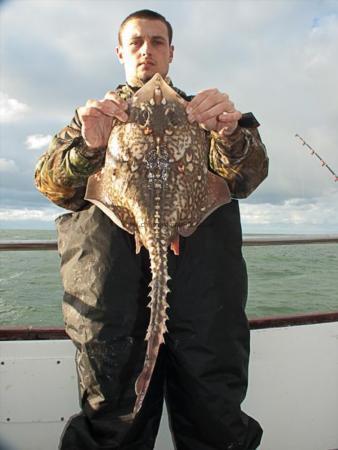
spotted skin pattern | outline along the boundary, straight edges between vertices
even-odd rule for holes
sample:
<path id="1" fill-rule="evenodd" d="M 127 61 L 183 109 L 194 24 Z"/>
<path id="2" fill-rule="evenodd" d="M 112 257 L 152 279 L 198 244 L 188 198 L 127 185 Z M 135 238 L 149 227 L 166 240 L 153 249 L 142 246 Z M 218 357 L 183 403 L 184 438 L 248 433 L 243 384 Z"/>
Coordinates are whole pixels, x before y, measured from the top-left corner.
<path id="1" fill-rule="evenodd" d="M 179 250 L 179 235 L 189 236 L 204 219 L 219 206 L 230 201 L 230 196 L 226 181 L 208 171 L 208 160 L 209 142 L 205 132 L 197 123 L 190 124 L 186 116 L 184 100 L 157 74 L 129 100 L 129 120 L 125 123 L 115 120 L 109 140 L 105 164 L 102 170 L 89 178 L 85 198 L 100 207 L 115 223 L 135 236 L 136 252 L 143 246 L 149 251 L 152 279 L 150 285 L 150 320 L 146 335 L 147 347 L 144 366 L 135 383 L 136 400 L 133 412 L 134 416 L 139 412 L 148 388 L 155 365 L 160 345 L 164 342 L 164 335 L 167 331 L 166 325 L 168 304 L 167 300 L 169 275 L 167 265 L 167 254 L 169 245 L 177 255 Z"/>

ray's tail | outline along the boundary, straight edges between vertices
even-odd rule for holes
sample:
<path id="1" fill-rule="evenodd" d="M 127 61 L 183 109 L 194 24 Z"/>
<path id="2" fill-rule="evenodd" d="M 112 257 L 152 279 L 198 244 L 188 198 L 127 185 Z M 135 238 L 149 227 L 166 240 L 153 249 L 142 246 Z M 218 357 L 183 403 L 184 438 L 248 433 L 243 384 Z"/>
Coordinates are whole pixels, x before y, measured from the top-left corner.
<path id="1" fill-rule="evenodd" d="M 169 291 L 167 283 L 170 278 L 168 274 L 167 257 L 167 245 L 164 239 L 155 240 L 151 240 L 149 247 L 149 252 L 152 276 L 152 280 L 149 285 L 151 289 L 149 296 L 151 300 L 147 306 L 151 308 L 150 322 L 146 334 L 147 347 L 144 365 L 142 371 L 138 377 L 135 384 L 135 390 L 137 396 L 133 412 L 134 417 L 139 412 L 148 389 L 156 362 L 160 346 L 164 341 L 164 333 L 168 331 L 165 323 L 168 318 L 166 310 L 169 306 L 166 299 Z"/>

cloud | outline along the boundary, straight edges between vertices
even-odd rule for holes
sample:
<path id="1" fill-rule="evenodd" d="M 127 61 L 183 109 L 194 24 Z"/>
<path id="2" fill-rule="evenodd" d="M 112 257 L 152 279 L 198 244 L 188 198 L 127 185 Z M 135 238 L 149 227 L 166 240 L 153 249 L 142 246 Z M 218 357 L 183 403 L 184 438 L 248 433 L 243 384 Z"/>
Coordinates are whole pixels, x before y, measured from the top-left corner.
<path id="1" fill-rule="evenodd" d="M 27 208 L 17 209 L 12 209 L 0 208 L 0 220 L 8 222 L 11 221 L 23 221 L 36 220 L 44 222 L 50 222 L 54 220 L 60 214 L 59 211 L 54 208 L 31 209 Z"/>
<path id="2" fill-rule="evenodd" d="M 267 203 L 250 204 L 245 202 L 241 203 L 241 215 L 243 223 L 246 228 L 261 226 L 263 227 L 268 226 L 272 228 L 279 227 L 289 232 L 293 232 L 297 230 L 301 232 L 315 230 L 330 230 L 337 233 L 338 215 L 337 207 L 338 201 L 338 191 L 332 189 L 327 195 L 311 198 L 313 199 L 293 198 L 282 202 L 279 204 Z"/>
<path id="3" fill-rule="evenodd" d="M 190 93 L 211 87 L 216 87 L 227 93 L 241 112 L 253 111 L 261 125 L 260 131 L 270 159 L 270 171 L 267 179 L 242 205 L 244 225 L 261 229 L 280 226 L 297 228 L 316 227 L 321 230 L 325 227 L 324 218 L 330 221 L 338 200 L 332 193 L 332 185 L 336 188 L 331 175 L 294 137 L 297 132 L 313 147 L 334 170 L 338 171 L 338 109 L 335 94 L 338 75 L 338 13 L 332 2 L 323 1 L 243 0 L 238 2 L 204 1 L 170 1 L 152 2 L 147 0 L 144 6 L 159 11 L 173 24 L 174 32 L 175 57 L 169 71 L 174 84 Z M 23 146 L 37 151 L 47 145 L 47 137 L 57 132 L 71 120 L 75 108 L 84 104 L 90 98 L 101 98 L 104 93 L 124 80 L 123 68 L 117 62 L 113 52 L 119 23 L 131 12 L 139 8 L 139 2 L 88 0 L 84 9 L 79 2 L 60 1 L 52 2 L 7 2 L 2 12 L 2 57 L 1 84 L 3 92 L 10 93 L 16 105 L 30 106 L 32 112 L 23 120 L 13 120 L 26 113 L 18 112 L 3 126 L 2 139 L 3 159 L 14 163 L 20 170 L 20 177 L 14 177 L 8 172 L 1 176 L 8 195 L 2 195 L 2 205 L 19 209 L 21 205 L 38 210 L 48 204 L 34 188 L 33 175 L 37 157 L 35 152 L 23 151 Z M 10 96 L 3 94 L 2 99 L 8 110 Z"/>
<path id="4" fill-rule="evenodd" d="M 309 34 L 307 44 L 304 50 L 305 65 L 306 69 L 311 71 L 324 70 L 331 66 L 332 57 L 334 59 L 338 48 L 338 16 L 331 14 L 315 22 Z"/>
<path id="5" fill-rule="evenodd" d="M 27 105 L 21 102 L 14 98 L 10 98 L 6 93 L 0 91 L 0 122 L 5 123 L 11 122 L 19 119 L 30 109 Z"/>
<path id="6" fill-rule="evenodd" d="M 4 172 L 3 173 L 7 172 L 12 173 L 17 171 L 18 170 L 16 164 L 14 160 L 8 160 L 4 158 L 0 158 L 0 172 Z"/>
<path id="7" fill-rule="evenodd" d="M 52 138 L 52 136 L 50 135 L 35 134 L 33 135 L 29 135 L 26 139 L 25 143 L 28 149 L 34 149 L 32 150 L 43 148 L 47 146 Z"/>

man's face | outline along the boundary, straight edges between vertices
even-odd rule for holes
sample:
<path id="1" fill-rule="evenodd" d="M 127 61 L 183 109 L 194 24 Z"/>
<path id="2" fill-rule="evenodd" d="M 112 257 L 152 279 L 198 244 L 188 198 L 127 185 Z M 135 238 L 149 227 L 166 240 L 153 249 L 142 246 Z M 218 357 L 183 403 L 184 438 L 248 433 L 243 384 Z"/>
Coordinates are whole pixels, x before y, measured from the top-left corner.
<path id="1" fill-rule="evenodd" d="M 124 65 L 127 81 L 132 84 L 135 79 L 139 79 L 144 82 L 148 81 L 158 71 L 164 78 L 167 74 L 173 57 L 173 46 L 169 44 L 168 31 L 166 25 L 162 22 L 157 20 L 141 19 L 131 19 L 125 26 L 122 32 L 121 39 L 121 44 L 116 50 L 120 62 Z"/>

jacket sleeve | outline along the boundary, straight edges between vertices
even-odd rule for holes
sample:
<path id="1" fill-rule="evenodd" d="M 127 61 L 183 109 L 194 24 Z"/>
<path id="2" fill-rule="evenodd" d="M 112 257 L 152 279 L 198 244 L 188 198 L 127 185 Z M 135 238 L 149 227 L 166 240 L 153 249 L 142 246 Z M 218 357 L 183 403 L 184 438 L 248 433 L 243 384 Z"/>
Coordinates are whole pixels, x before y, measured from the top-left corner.
<path id="1" fill-rule="evenodd" d="M 89 203 L 84 200 L 84 196 L 88 177 L 97 171 L 103 166 L 106 149 L 102 147 L 94 150 L 87 147 L 81 134 L 81 123 L 76 110 L 75 116 L 70 124 L 61 130 L 52 140 L 47 151 L 39 158 L 35 171 L 35 182 L 38 190 L 50 200 L 59 206 L 75 211 L 83 208 Z"/>
<path id="2" fill-rule="evenodd" d="M 212 131 L 209 158 L 210 168 L 217 174 L 225 178 L 228 183 L 232 197 L 240 199 L 248 197 L 268 175 L 268 159 L 265 147 L 261 139 L 257 129 L 258 123 L 250 112 L 244 116 L 250 116 L 241 122 L 246 126 L 238 126 L 234 133 L 226 137 L 222 137 L 217 133 Z"/>

